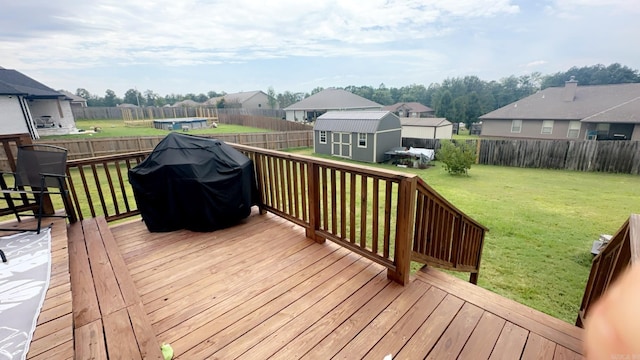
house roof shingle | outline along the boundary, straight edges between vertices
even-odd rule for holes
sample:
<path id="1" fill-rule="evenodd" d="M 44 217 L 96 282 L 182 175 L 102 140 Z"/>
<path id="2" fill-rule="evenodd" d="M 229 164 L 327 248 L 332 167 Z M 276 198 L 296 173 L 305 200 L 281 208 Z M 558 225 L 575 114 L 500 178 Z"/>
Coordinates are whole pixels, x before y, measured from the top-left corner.
<path id="1" fill-rule="evenodd" d="M 438 127 L 445 126 L 453 124 L 445 118 L 400 118 L 400 123 L 401 121 L 402 126 L 408 126 L 429 127 Z"/>
<path id="2" fill-rule="evenodd" d="M 371 109 L 378 110 L 382 108 L 382 105 L 364 98 L 345 90 L 329 88 L 321 91 L 313 95 L 287 107 L 283 110 L 337 110 L 360 109 Z"/>
<path id="3" fill-rule="evenodd" d="M 371 133 L 375 133 L 377 130 L 381 120 L 388 114 L 391 114 L 387 111 L 329 111 L 316 119 L 314 130 L 325 131 Z"/>
<path id="4" fill-rule="evenodd" d="M 36 98 L 56 98 L 64 95 L 47 86 L 15 70 L 0 68 L 0 94 L 9 95 L 24 95 Z"/>
<path id="5" fill-rule="evenodd" d="M 628 84 L 576 86 L 574 101 L 565 101 L 565 87 L 555 87 L 546 89 L 481 116 L 480 120 L 489 119 L 523 119 L 581 120 L 585 122 L 632 123 L 640 123 L 640 83 L 632 83 Z"/>

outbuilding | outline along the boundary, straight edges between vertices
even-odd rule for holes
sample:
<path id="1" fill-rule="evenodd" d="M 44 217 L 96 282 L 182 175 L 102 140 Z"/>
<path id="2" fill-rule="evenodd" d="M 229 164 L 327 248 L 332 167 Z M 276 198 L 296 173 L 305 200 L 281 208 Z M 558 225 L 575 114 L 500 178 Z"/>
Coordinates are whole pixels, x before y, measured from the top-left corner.
<path id="1" fill-rule="evenodd" d="M 401 118 L 402 132 L 402 138 L 419 139 L 451 139 L 453 124 L 444 118 Z"/>
<path id="2" fill-rule="evenodd" d="M 388 111 L 330 111 L 317 118 L 314 128 L 314 152 L 320 154 L 327 154 L 355 160 L 375 163 L 384 161 L 385 154 L 388 150 L 401 146 L 401 128 L 400 119 L 394 114 Z"/>

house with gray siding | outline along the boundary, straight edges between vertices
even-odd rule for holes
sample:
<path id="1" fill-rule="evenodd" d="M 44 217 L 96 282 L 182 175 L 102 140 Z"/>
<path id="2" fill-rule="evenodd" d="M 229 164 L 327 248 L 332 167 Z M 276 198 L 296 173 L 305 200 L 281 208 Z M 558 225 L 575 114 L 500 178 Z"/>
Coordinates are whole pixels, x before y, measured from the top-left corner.
<path id="1" fill-rule="evenodd" d="M 393 148 L 401 146 L 401 129 L 400 119 L 393 113 L 386 111 L 329 111 L 317 118 L 314 128 L 314 153 L 327 154 L 359 161 L 376 163 L 384 161 L 384 153 Z"/>
<path id="2" fill-rule="evenodd" d="M 640 83 L 580 86 L 572 79 L 565 83 L 565 87 L 553 87 L 542 90 L 532 95 L 495 110 L 479 117 L 482 122 L 481 136 L 496 138 L 562 139 L 577 140 L 640 140 Z"/>
<path id="3" fill-rule="evenodd" d="M 63 94 L 15 70 L 0 68 L 0 115 L 0 135 L 29 133 L 34 140 L 43 135 L 58 135 L 67 134 L 75 130 L 75 122 L 70 103 L 71 99 Z"/>
<path id="4" fill-rule="evenodd" d="M 377 103 L 342 89 L 329 88 L 321 91 L 285 108 L 286 120 L 302 122 L 310 122 L 314 121 L 321 115 L 329 111 L 350 111 L 373 110 L 381 110 L 383 106 Z"/>

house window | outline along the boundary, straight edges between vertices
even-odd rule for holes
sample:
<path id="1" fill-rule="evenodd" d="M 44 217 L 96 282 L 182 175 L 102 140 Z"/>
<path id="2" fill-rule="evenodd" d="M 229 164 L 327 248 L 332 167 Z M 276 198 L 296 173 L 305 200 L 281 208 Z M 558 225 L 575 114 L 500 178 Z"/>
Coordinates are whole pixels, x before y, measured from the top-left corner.
<path id="1" fill-rule="evenodd" d="M 542 123 L 542 127 L 541 134 L 552 134 L 552 133 L 554 122 L 553 120 L 544 120 Z"/>
<path id="2" fill-rule="evenodd" d="M 320 131 L 319 134 L 319 142 L 322 144 L 326 144 L 327 142 L 327 132 L 325 131 Z"/>
<path id="3" fill-rule="evenodd" d="M 578 138 L 580 131 L 581 125 L 580 121 L 570 121 L 569 123 L 569 127 L 567 135 L 568 138 Z"/>
<path id="4" fill-rule="evenodd" d="M 522 124 L 522 120 L 512 120 L 511 131 L 513 133 L 519 133 L 521 132 Z"/>
<path id="5" fill-rule="evenodd" d="M 358 147 L 362 148 L 366 148 L 367 146 L 367 134 L 365 133 L 358 133 Z"/>

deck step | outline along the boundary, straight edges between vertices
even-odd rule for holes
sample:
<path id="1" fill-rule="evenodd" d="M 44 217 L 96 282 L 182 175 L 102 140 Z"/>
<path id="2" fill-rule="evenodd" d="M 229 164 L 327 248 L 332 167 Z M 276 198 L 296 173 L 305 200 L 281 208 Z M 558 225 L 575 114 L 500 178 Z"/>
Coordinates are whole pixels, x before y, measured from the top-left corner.
<path id="1" fill-rule="evenodd" d="M 104 217 L 83 220 L 68 226 L 69 246 L 74 328 L 74 336 L 76 359 L 162 359 L 160 347 L 139 295 L 115 240 Z"/>

